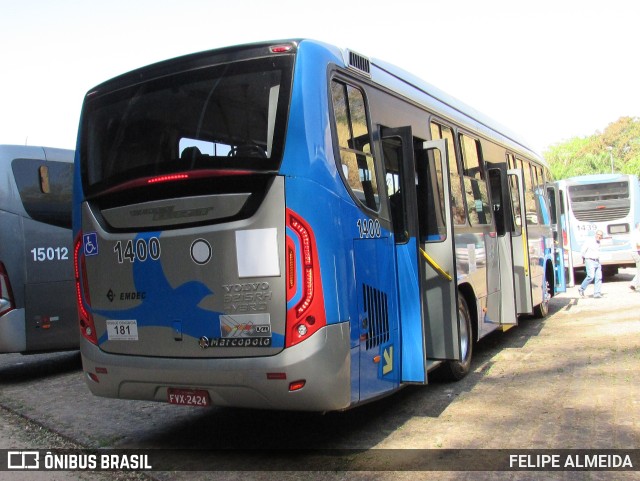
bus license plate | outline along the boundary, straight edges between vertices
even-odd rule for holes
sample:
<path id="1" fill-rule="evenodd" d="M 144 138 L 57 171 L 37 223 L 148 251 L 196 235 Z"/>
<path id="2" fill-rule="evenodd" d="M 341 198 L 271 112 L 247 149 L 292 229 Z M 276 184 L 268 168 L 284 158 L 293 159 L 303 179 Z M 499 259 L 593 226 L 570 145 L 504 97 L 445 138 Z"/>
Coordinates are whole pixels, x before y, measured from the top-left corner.
<path id="1" fill-rule="evenodd" d="M 204 407 L 212 405 L 209 394 L 206 390 L 194 390 L 188 389 L 168 388 L 168 402 L 171 404 L 193 406 L 202 406 Z"/>

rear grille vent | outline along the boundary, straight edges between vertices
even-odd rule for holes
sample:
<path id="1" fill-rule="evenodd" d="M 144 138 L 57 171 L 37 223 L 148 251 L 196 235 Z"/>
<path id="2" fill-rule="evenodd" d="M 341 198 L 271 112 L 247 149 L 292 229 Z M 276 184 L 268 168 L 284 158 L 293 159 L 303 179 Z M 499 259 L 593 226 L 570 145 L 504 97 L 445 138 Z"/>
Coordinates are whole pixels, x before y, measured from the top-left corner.
<path id="1" fill-rule="evenodd" d="M 630 211 L 630 207 L 619 207 L 617 208 L 610 208 L 594 210 L 578 211 L 574 211 L 574 215 L 578 220 L 588 222 L 599 222 L 617 220 L 626 217 Z"/>
<path id="2" fill-rule="evenodd" d="M 370 62 L 368 58 L 352 51 L 349 51 L 349 67 L 360 72 L 361 73 L 370 76 Z"/>
<path id="3" fill-rule="evenodd" d="M 365 314 L 368 320 L 368 327 L 369 331 L 366 343 L 366 350 L 378 346 L 388 341 L 390 335 L 389 331 L 388 302 L 387 295 L 379 290 L 367 285 L 363 285 L 364 305 Z"/>

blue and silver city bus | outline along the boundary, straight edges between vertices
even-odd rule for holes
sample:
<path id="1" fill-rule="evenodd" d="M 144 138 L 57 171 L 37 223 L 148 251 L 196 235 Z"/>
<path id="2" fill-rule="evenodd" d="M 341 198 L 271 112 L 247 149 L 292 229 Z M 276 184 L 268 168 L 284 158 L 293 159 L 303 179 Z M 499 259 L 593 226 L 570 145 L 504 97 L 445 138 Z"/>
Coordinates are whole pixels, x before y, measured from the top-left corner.
<path id="1" fill-rule="evenodd" d="M 575 285 L 575 271 L 584 270 L 585 266 L 581 253 L 582 245 L 588 237 L 593 236 L 597 230 L 602 230 L 604 234 L 601 244 L 601 261 L 605 275 L 615 275 L 619 268 L 636 266 L 632 257 L 631 234 L 635 226 L 640 220 L 640 185 L 637 176 L 624 174 L 596 174 L 574 177 L 557 181 L 557 187 L 562 197 L 563 223 L 562 229 L 566 251 L 566 266 L 568 271 L 569 285 Z"/>
<path id="2" fill-rule="evenodd" d="M 86 93 L 77 147 L 74 199 L 74 252 L 83 366 L 89 386 L 94 395 L 194 405 L 217 405 L 316 411 L 341 410 L 393 392 L 409 383 L 428 383 L 430 372 L 438 367 L 453 380 L 469 372 L 474 342 L 493 331 L 516 325 L 519 314 L 546 314 L 550 297 L 563 287 L 556 282 L 552 220 L 548 199 L 549 172 L 545 162 L 516 137 L 475 111 L 424 82 L 384 62 L 315 41 L 297 40 L 246 45 L 199 53 L 154 64 L 109 80 Z"/>
<path id="3" fill-rule="evenodd" d="M 16 352 L 25 353 L 73 349 L 79 348 L 73 265 L 73 246 L 71 230 L 71 207 L 74 151 L 68 150 L 30 146 L 0 145 L 0 258 L 0 353 Z"/>

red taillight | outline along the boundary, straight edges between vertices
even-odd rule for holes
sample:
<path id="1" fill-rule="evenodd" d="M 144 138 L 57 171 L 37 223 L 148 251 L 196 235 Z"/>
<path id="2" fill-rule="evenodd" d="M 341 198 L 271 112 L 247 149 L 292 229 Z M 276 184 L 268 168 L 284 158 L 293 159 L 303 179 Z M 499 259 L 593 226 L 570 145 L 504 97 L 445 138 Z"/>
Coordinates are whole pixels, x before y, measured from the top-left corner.
<path id="1" fill-rule="evenodd" d="M 86 271 L 86 263 L 84 253 L 82 250 L 82 235 L 81 231 L 75 241 L 74 250 L 74 270 L 75 276 L 76 298 L 78 309 L 80 331 L 85 338 L 97 346 L 98 343 L 93 318 L 86 308 L 83 298 L 83 292 L 86 300 L 86 305 L 90 305 L 90 301 Z"/>
<path id="2" fill-rule="evenodd" d="M 296 314 L 299 316 L 307 310 L 311 304 L 314 294 L 314 271 L 315 267 L 313 262 L 312 253 L 311 238 L 308 229 L 292 214 L 289 218 L 291 227 L 299 237 L 302 251 L 301 255 L 302 265 L 302 280 L 303 286 L 302 295 L 302 299 L 296 307 Z"/>
<path id="3" fill-rule="evenodd" d="M 290 383 L 289 387 L 289 391 L 293 392 L 301 389 L 305 386 L 306 382 L 306 380 L 298 380 L 300 381 L 295 381 Z"/>
<path id="4" fill-rule="evenodd" d="M 14 309 L 15 309 L 15 302 L 8 274 L 4 265 L 1 261 L 0 264 L 0 315 L 2 315 Z"/>
<path id="5" fill-rule="evenodd" d="M 295 295 L 296 291 L 296 255 L 295 244 L 291 238 L 287 237 L 286 240 L 286 273 L 286 282 L 287 302 L 291 301 Z"/>
<path id="6" fill-rule="evenodd" d="M 310 227 L 296 214 L 287 209 L 287 226 L 297 237 L 301 253 L 297 254 L 295 241 L 288 238 L 286 243 L 287 267 L 286 281 L 287 285 L 287 300 L 291 302 L 298 290 L 296 285 L 300 282 L 300 300 L 293 306 L 288 309 L 285 346 L 290 347 L 306 339 L 321 328 L 326 325 L 326 321 L 319 264 L 314 235 Z M 301 271 L 298 276 L 297 269 Z"/>
<path id="7" fill-rule="evenodd" d="M 140 187 L 165 183 L 170 182 L 176 182 L 188 180 L 243 176 L 255 174 L 252 170 L 234 169 L 202 169 L 185 172 L 179 172 L 151 177 L 147 177 L 139 178 L 122 183 L 108 189 L 100 194 L 112 194 L 126 190 L 135 189 Z"/>
<path id="8" fill-rule="evenodd" d="M 270 46 L 270 51 L 273 53 L 286 53 L 292 50 L 294 46 L 290 45 L 278 45 L 274 46 Z"/>
<path id="9" fill-rule="evenodd" d="M 189 174 L 172 174 L 168 175 L 163 175 L 155 177 L 149 178 L 147 181 L 148 184 L 152 184 L 169 182 L 181 180 L 185 180 L 189 178 Z"/>

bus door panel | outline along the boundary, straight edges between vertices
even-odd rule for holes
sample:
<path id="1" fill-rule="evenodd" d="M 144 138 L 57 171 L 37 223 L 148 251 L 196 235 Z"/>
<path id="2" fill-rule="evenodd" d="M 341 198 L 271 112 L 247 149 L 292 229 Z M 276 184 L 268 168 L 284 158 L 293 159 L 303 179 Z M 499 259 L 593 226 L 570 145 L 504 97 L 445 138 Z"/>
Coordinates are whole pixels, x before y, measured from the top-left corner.
<path id="1" fill-rule="evenodd" d="M 396 257 L 398 305 L 400 324 L 399 330 L 401 350 L 401 382 L 427 383 L 427 369 L 424 340 L 425 336 L 422 308 L 419 271 L 420 267 L 419 251 L 417 243 L 418 231 L 415 170 L 415 161 L 412 132 L 411 127 L 390 128 L 382 127 L 380 131 L 385 162 L 386 181 L 389 194 L 391 218 L 394 232 Z"/>
<path id="2" fill-rule="evenodd" d="M 556 184 L 547 184 L 547 192 L 550 203 L 551 225 L 553 235 L 554 245 L 553 251 L 555 276 L 554 289 L 554 293 L 566 292 L 566 283 L 564 259 L 564 255 L 565 249 L 561 223 L 562 215 L 562 202 L 560 196 L 560 192 Z"/>
<path id="3" fill-rule="evenodd" d="M 512 211 L 509 196 L 509 187 L 505 170 L 498 168 L 490 168 L 489 173 L 492 201 L 497 234 L 501 295 L 500 324 L 504 326 L 517 325 L 517 317 L 515 287 L 513 274 L 514 270 L 512 246 L 512 234 L 508 214 Z"/>
<path id="4" fill-rule="evenodd" d="M 418 217 L 420 225 L 418 246 L 421 259 L 420 273 L 426 356 L 428 360 L 461 360 L 461 345 L 457 301 L 457 277 L 455 261 L 455 249 L 450 199 L 451 198 L 447 143 L 446 139 L 423 142 L 421 156 L 416 160 Z"/>
<path id="5" fill-rule="evenodd" d="M 354 239 L 354 254 L 357 292 L 360 353 L 359 371 L 359 397 L 361 401 L 378 396 L 398 386 L 400 376 L 397 311 L 397 294 L 395 258 L 393 241 L 388 235 L 373 239 Z"/>
<path id="6" fill-rule="evenodd" d="M 562 181 L 560 182 L 555 182 L 554 185 L 557 189 L 559 197 L 559 206 L 560 214 L 558 226 L 563 244 L 563 258 L 565 269 L 565 275 L 566 287 L 571 287 L 575 286 L 575 280 L 572 251 L 573 251 L 572 241 L 570 220 L 568 200 L 567 194 L 568 194 L 566 183 Z"/>
<path id="7" fill-rule="evenodd" d="M 511 240 L 513 260 L 516 304 L 516 310 L 518 314 L 529 314 L 533 312 L 533 306 L 529 252 L 525 202 L 524 203 L 523 176 L 522 170 L 518 169 L 508 169 L 508 174 L 512 208 L 511 216 L 512 224 L 512 236 Z"/>

